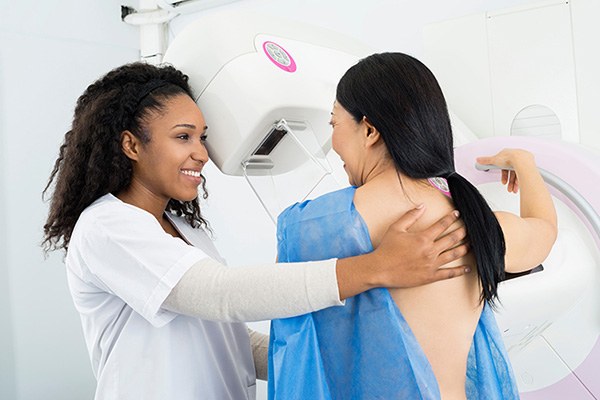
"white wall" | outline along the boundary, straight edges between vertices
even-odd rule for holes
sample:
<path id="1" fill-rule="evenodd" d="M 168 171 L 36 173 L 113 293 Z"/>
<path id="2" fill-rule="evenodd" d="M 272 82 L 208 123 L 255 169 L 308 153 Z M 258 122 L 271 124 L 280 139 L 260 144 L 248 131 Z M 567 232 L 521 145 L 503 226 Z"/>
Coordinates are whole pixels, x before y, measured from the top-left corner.
<path id="1" fill-rule="evenodd" d="M 76 99 L 90 83 L 113 67 L 138 58 L 138 29 L 120 22 L 120 4 L 137 5 L 135 1 L 97 0 L 24 0 L 18 1 L 0 0 L 0 349 L 0 399 L 86 399 L 92 397 L 94 382 L 78 319 L 68 292 L 61 255 L 53 254 L 45 262 L 39 246 L 47 208 L 40 198 L 64 134 L 68 129 Z M 530 2 L 526 0 L 432 0 L 416 2 L 392 0 L 352 1 L 344 0 L 247 0 L 234 3 L 224 8 L 237 7 L 324 26 L 358 38 L 383 50 L 398 50 L 422 57 L 422 26 L 432 22 L 497 8 Z M 232 265 L 274 260 L 274 228 L 244 182 L 237 178 L 225 177 L 210 165 L 206 170 L 211 195 L 205 212 L 217 234 L 217 245 Z M 195 16 L 189 15 L 172 21 L 171 32 L 175 33 Z M 259 324 L 257 329 L 266 330 L 269 325 Z M 265 398 L 262 388 L 259 398 Z"/>
<path id="2" fill-rule="evenodd" d="M 45 262 L 39 244 L 48 206 L 41 201 L 41 193 L 47 180 L 64 134 L 69 128 L 75 101 L 89 83 L 114 66 L 139 58 L 137 29 L 120 22 L 120 1 L 66 0 L 58 1 L 0 1 L 0 169 L 1 173 L 0 226 L 2 239 L 0 243 L 0 316 L 1 320 L 0 343 L 0 399 L 93 399 L 94 380 L 83 339 L 79 318 L 73 307 L 67 287 L 61 253 L 54 254 Z"/>

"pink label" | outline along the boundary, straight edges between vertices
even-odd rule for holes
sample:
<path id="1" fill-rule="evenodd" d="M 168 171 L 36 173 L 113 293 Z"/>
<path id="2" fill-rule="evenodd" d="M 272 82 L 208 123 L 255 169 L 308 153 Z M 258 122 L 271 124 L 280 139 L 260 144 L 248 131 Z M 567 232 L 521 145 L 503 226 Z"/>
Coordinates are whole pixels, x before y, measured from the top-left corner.
<path id="1" fill-rule="evenodd" d="M 432 177 L 434 178 L 429 178 L 428 180 L 432 185 L 445 194 L 451 197 L 451 196 L 448 184 L 446 179 L 442 177 Z"/>
<path id="2" fill-rule="evenodd" d="M 268 58 L 277 66 L 284 71 L 292 73 L 296 71 L 296 64 L 294 60 L 290 54 L 284 49 L 279 45 L 275 43 L 270 41 L 263 42 L 263 49 Z"/>

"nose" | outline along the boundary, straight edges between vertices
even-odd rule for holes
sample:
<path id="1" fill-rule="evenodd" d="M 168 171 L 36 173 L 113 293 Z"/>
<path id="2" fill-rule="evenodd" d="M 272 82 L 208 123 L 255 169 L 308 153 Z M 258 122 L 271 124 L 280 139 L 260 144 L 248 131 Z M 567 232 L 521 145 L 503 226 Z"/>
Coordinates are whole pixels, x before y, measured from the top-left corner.
<path id="1" fill-rule="evenodd" d="M 191 154 L 191 157 L 193 160 L 201 162 L 204 166 L 209 160 L 208 152 L 204 143 L 200 142 L 195 145 L 193 150 Z"/>

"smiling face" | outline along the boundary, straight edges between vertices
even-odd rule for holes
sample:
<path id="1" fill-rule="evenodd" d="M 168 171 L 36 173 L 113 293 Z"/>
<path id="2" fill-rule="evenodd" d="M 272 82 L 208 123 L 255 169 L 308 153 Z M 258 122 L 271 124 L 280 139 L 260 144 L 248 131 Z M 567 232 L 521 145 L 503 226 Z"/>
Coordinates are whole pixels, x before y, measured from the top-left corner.
<path id="1" fill-rule="evenodd" d="M 364 182 L 363 178 L 365 163 L 365 149 L 364 130 L 367 129 L 364 121 L 357 123 L 349 113 L 336 101 L 332 110 L 330 123 L 333 127 L 332 138 L 332 145 L 333 149 L 341 158 L 344 163 L 344 168 L 349 178 L 350 185 L 361 186 Z"/>
<path id="2" fill-rule="evenodd" d="M 126 154 L 132 161 L 132 180 L 128 192 L 137 193 L 166 205 L 170 199 L 182 201 L 192 201 L 198 196 L 198 187 L 202 182 L 200 175 L 203 167 L 209 160 L 205 144 L 207 127 L 202 113 L 193 100 L 188 95 L 178 95 L 166 101 L 164 109 L 151 115 L 144 128 L 149 132 L 150 141 L 144 144 L 130 133 L 124 132 L 123 147 Z"/>

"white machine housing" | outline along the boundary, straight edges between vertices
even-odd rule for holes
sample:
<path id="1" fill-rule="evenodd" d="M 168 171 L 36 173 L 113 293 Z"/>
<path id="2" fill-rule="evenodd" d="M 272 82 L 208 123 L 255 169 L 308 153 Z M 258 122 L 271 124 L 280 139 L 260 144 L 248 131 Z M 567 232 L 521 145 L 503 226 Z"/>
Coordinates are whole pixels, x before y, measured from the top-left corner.
<path id="1" fill-rule="evenodd" d="M 205 117 L 209 130 L 207 145 L 211 159 L 225 175 L 242 175 L 253 169 L 259 175 L 261 170 L 276 175 L 293 170 L 314 155 L 290 150 L 299 140 L 305 142 L 301 147 L 310 153 L 327 154 L 331 146 L 329 116 L 335 97 L 335 87 L 344 72 L 362 57 L 374 52 L 371 48 L 341 34 L 304 24 L 246 12 L 230 11 L 205 15 L 188 26 L 171 42 L 163 62 L 172 64 L 189 76 L 191 85 L 196 93 L 196 100 Z M 289 138 L 287 130 L 293 130 L 295 138 Z M 316 141 L 316 146 L 306 145 Z"/>

